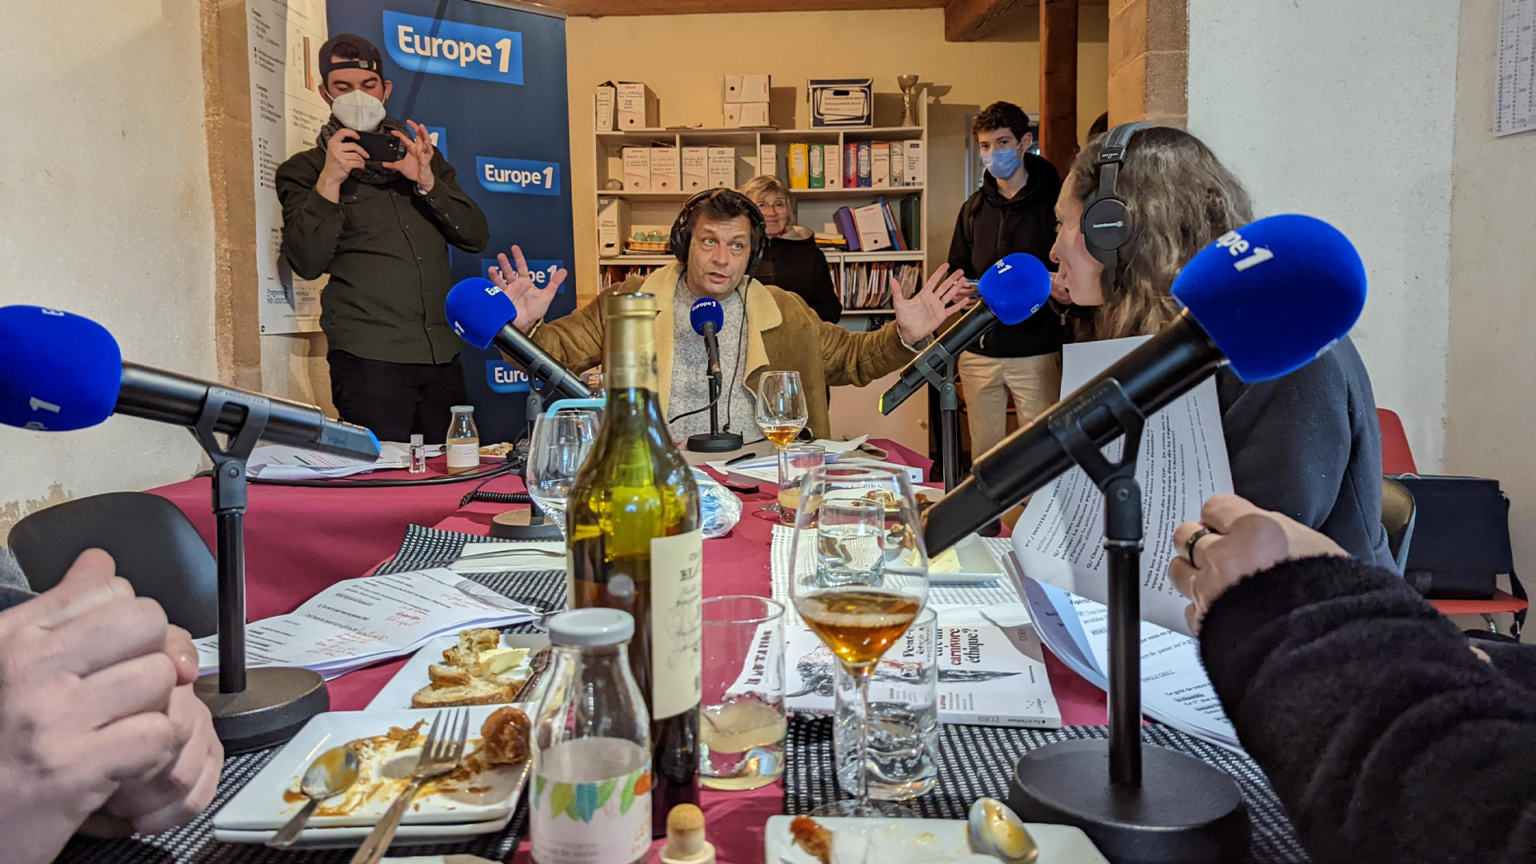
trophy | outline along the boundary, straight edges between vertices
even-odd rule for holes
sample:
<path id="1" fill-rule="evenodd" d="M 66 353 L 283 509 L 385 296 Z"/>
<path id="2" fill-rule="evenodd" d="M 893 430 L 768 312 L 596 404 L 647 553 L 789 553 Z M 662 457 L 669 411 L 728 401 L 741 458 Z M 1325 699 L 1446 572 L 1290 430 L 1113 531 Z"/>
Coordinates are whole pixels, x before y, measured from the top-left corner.
<path id="1" fill-rule="evenodd" d="M 909 74 L 898 76 L 897 80 L 903 94 L 904 108 L 901 125 L 905 127 L 919 126 L 917 94 L 918 75 Z"/>

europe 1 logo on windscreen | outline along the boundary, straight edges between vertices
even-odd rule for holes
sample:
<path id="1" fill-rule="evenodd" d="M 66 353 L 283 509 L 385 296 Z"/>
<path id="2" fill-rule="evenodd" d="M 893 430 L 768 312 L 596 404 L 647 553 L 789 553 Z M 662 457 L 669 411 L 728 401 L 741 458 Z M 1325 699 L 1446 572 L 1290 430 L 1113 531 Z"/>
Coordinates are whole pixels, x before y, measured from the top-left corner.
<path id="1" fill-rule="evenodd" d="M 525 393 L 529 391 L 529 380 L 526 374 L 511 364 L 501 360 L 486 360 L 486 367 L 487 386 L 494 392 L 500 394 Z"/>
<path id="2" fill-rule="evenodd" d="M 524 84 L 522 33 L 445 20 L 387 11 L 382 12 L 387 53 L 396 64 L 409 71 L 520 85 Z"/>
<path id="3" fill-rule="evenodd" d="M 532 279 L 537 287 L 542 288 L 548 287 L 557 271 L 565 266 L 563 261 L 550 259 L 527 259 L 526 262 Z M 483 258 L 479 260 L 483 276 L 491 268 L 499 266 L 497 259 Z M 569 279 L 557 289 L 557 294 L 565 294 Z"/>
<path id="4" fill-rule="evenodd" d="M 555 196 L 561 195 L 561 175 L 559 163 L 533 160 L 476 156 L 476 173 L 481 186 L 489 192 Z"/>

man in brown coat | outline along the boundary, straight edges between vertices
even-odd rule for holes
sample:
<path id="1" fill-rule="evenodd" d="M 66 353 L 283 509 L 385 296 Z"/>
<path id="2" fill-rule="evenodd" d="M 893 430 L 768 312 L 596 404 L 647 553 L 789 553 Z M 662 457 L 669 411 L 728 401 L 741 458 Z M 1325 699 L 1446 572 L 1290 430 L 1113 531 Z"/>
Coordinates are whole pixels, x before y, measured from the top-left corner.
<path id="1" fill-rule="evenodd" d="M 765 370 L 799 371 L 808 406 L 808 429 L 819 438 L 830 437 L 827 386 L 867 384 L 903 367 L 921 344 L 950 316 L 974 304 L 960 273 L 944 280 L 947 266 L 941 266 L 910 299 L 892 282 L 894 321 L 873 332 L 855 333 L 821 320 L 798 295 L 756 281 L 747 270 L 763 237 L 763 220 L 750 200 L 735 191 L 715 190 L 685 208 L 673 233 L 680 239 L 672 251 L 679 260 L 642 279 L 637 276 L 610 290 L 643 291 L 656 297 L 659 310 L 655 325 L 661 403 L 675 441 L 708 429 L 704 345 L 692 328 L 688 311 L 698 297 L 718 300 L 725 315 L 718 337 L 725 388 L 720 401 L 721 426 L 751 442 L 762 438 L 753 418 L 753 393 Z M 540 324 L 558 284 L 540 288 L 530 277 L 520 248 L 513 246 L 513 262 L 504 255 L 489 275 L 511 298 L 519 311 L 514 325 L 567 367 L 580 372 L 601 362 L 605 334 L 600 299 L 559 320 Z"/>

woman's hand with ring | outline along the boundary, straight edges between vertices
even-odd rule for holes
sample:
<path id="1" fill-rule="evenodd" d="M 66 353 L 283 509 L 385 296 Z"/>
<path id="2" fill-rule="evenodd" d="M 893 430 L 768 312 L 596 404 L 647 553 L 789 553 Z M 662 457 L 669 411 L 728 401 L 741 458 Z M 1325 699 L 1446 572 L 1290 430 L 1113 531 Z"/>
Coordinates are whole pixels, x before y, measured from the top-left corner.
<path id="1" fill-rule="evenodd" d="M 1225 493 L 1208 499 L 1202 508 L 1200 520 L 1182 523 L 1173 535 L 1174 546 L 1178 553 L 1169 566 L 1170 578 L 1176 590 L 1191 601 L 1185 612 L 1192 632 L 1198 633 L 1201 622 L 1214 601 L 1238 581 L 1287 560 L 1327 555 L 1348 557 L 1346 552 L 1329 538 L 1279 513 L 1263 510 L 1240 496 Z"/>

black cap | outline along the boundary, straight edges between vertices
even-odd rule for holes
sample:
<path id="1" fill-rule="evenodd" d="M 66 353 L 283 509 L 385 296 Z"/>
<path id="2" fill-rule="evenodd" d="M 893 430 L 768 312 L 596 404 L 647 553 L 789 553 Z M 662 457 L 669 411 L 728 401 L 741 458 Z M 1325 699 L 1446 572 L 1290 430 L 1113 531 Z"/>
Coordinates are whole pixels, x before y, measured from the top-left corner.
<path id="1" fill-rule="evenodd" d="M 361 69 L 374 72 L 383 77 L 383 68 L 381 54 L 374 45 L 359 35 L 348 33 L 342 33 L 329 38 L 321 47 L 319 54 L 319 66 L 322 82 L 327 82 L 330 71 L 338 69 Z M 343 44 L 353 47 L 358 55 L 358 59 L 332 61 L 336 46 Z"/>

